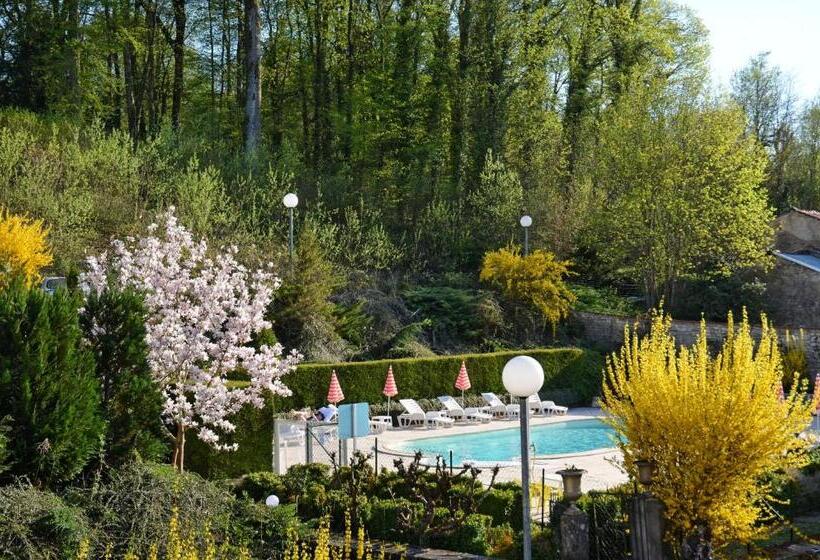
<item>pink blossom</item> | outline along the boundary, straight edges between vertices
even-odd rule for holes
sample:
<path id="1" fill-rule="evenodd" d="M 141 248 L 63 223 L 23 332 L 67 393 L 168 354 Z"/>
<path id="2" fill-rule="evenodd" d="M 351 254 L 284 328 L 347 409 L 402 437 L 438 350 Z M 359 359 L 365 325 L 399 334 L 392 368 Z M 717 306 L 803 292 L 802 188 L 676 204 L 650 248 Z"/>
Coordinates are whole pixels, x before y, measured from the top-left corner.
<path id="1" fill-rule="evenodd" d="M 245 405 L 263 408 L 265 391 L 286 397 L 291 392 L 281 381 L 282 376 L 294 370 L 302 356 L 295 350 L 285 355 L 280 344 L 251 347 L 253 336 L 272 326 L 263 316 L 280 281 L 269 269 L 249 270 L 235 260 L 236 247 L 212 254 L 204 240 L 195 240 L 190 232 L 179 224 L 172 208 L 162 218 L 160 224 L 151 224 L 145 237 L 113 241 L 110 250 L 88 260 L 88 268 L 81 281 L 87 290 L 103 291 L 110 285 L 135 288 L 144 294 L 147 310 L 146 337 L 152 374 L 164 393 L 164 417 L 176 425 L 194 429 L 200 439 L 218 449 L 231 450 L 237 446 L 221 443 L 219 433 L 232 433 L 236 426 L 228 419 Z M 248 376 L 249 384 L 242 388 L 229 388 L 227 374 L 240 371 Z"/>

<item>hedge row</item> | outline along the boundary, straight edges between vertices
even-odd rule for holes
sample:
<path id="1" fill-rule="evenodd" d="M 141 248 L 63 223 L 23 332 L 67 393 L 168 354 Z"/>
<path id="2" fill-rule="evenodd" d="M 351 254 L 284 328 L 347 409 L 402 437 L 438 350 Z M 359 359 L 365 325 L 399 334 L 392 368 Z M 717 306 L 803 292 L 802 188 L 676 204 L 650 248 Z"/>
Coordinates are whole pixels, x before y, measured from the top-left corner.
<path id="1" fill-rule="evenodd" d="M 572 391 L 562 399 L 569 405 L 587 404 L 600 390 L 602 358 L 598 352 L 576 348 L 558 348 L 421 358 L 414 358 L 330 364 L 306 364 L 299 366 L 297 371 L 284 379 L 293 393 L 292 397 L 277 401 L 278 410 L 308 406 L 315 407 L 324 404 L 332 369 L 336 371 L 345 396 L 345 402 L 384 402 L 382 391 L 388 368 L 391 364 L 399 392 L 398 398 L 434 398 L 440 395 L 458 393 L 453 386 L 463 359 L 466 363 L 474 393 L 491 391 L 500 394 L 505 393 L 501 379 L 501 371 L 508 360 L 514 356 L 524 354 L 531 356 L 540 362 L 545 372 L 544 394 L 554 391 Z"/>
<path id="2" fill-rule="evenodd" d="M 299 366 L 296 372 L 287 376 L 284 380 L 294 394 L 287 398 L 278 397 L 263 410 L 244 408 L 234 419 L 237 429 L 229 438 L 239 444 L 239 452 L 219 454 L 212 452 L 193 437 L 189 438 L 186 461 L 187 467 L 207 477 L 229 478 L 255 471 L 268 470 L 271 464 L 272 444 L 272 411 L 282 411 L 309 406 L 315 408 L 325 403 L 331 371 L 336 371 L 345 396 L 345 403 L 364 402 L 377 403 L 384 402 L 382 391 L 388 367 L 392 365 L 399 392 L 398 398 L 433 398 L 445 394 L 458 394 L 453 386 L 463 359 L 466 363 L 472 387 L 469 393 L 494 392 L 500 395 L 505 393 L 501 379 L 501 372 L 506 362 L 515 355 L 525 354 L 537 359 L 544 369 L 545 382 L 540 396 L 571 406 L 588 404 L 600 391 L 603 357 L 595 351 L 576 348 L 558 348 L 421 358 L 417 358 L 331 364 L 306 364 Z"/>

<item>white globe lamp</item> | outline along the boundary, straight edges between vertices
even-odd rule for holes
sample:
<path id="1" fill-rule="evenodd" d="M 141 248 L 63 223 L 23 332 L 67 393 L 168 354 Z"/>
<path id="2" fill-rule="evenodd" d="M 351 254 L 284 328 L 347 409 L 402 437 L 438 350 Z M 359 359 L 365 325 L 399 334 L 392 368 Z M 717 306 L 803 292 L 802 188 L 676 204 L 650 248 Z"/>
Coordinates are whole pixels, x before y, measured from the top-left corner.
<path id="1" fill-rule="evenodd" d="M 531 518 L 530 512 L 529 451 L 529 413 L 528 396 L 538 393 L 544 383 L 544 373 L 541 364 L 531 356 L 516 356 L 507 362 L 502 371 L 502 382 L 507 391 L 519 400 L 520 435 L 521 451 L 521 474 L 523 526 L 522 530 L 523 550 L 523 560 L 532 560 Z"/>
<path id="2" fill-rule="evenodd" d="M 520 224 L 522 227 L 527 228 L 531 226 L 532 224 L 532 220 L 531 216 L 527 215 L 525 215 L 520 218 Z"/>
<path id="3" fill-rule="evenodd" d="M 299 200 L 297 195 L 293 193 L 288 193 L 283 197 L 282 201 L 285 207 L 290 208 L 295 208 L 298 204 Z"/>
<path id="4" fill-rule="evenodd" d="M 502 376 L 503 385 L 510 394 L 516 397 L 522 398 L 526 398 L 538 392 L 542 387 L 544 380 L 544 373 L 541 364 L 536 360 L 529 356 L 516 356 L 507 362 L 503 369 Z"/>
<path id="5" fill-rule="evenodd" d="M 267 497 L 265 501 L 266 506 L 270 507 L 271 508 L 275 508 L 279 506 L 280 502 L 278 496 L 272 494 Z"/>

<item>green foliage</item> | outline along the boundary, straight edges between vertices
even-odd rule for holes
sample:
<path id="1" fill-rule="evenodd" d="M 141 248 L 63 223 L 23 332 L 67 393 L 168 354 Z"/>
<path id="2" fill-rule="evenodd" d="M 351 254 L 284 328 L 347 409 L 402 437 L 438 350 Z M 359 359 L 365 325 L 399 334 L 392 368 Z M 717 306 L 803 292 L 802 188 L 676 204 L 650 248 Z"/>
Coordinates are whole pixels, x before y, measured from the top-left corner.
<path id="1" fill-rule="evenodd" d="M 292 264 L 288 264 L 283 283 L 271 304 L 269 314 L 273 317 L 275 336 L 287 348 L 298 348 L 308 359 L 331 361 L 344 357 L 345 344 L 335 329 L 335 308 L 329 298 L 340 282 L 339 276 L 320 245 L 315 231 L 309 228 L 303 230 L 299 237 Z"/>
<path id="2" fill-rule="evenodd" d="M 488 516 L 480 514 L 469 514 L 462 525 L 451 532 L 436 536 L 430 540 L 429 546 L 450 550 L 479 555 L 487 555 L 490 551 L 488 537 L 488 531 L 493 520 Z"/>
<path id="3" fill-rule="evenodd" d="M 0 293 L 0 402 L 4 402 L 4 412 L 12 417 L 11 427 L 14 437 L 10 443 L 11 473 L 28 476 L 33 480 L 46 484 L 62 483 L 70 480 L 79 473 L 99 446 L 105 432 L 105 424 L 100 415 L 100 386 L 94 374 L 93 355 L 84 342 L 77 315 L 78 299 L 62 290 L 51 296 L 36 288 L 30 290 L 17 282 Z"/>
<path id="4" fill-rule="evenodd" d="M 489 292 L 446 287 L 416 287 L 405 290 L 401 294 L 408 307 L 421 316 L 431 321 L 429 333 L 433 348 L 449 345 L 455 340 L 471 343 L 480 343 L 487 338 L 495 337 L 503 327 L 503 316 L 498 304 Z"/>
<path id="5" fill-rule="evenodd" d="M 295 507 L 291 505 L 282 505 L 276 508 L 271 508 L 262 503 L 258 503 L 248 500 L 237 500 L 233 510 L 233 514 L 230 527 L 230 542 L 238 545 L 245 546 L 254 558 L 267 558 L 272 550 L 284 550 L 289 528 L 295 526 L 297 522 Z"/>
<path id="6" fill-rule="evenodd" d="M 283 480 L 280 476 L 268 471 L 262 471 L 245 474 L 239 482 L 233 489 L 238 497 L 246 496 L 255 501 L 264 501 L 266 497 L 272 494 L 279 496 L 280 498 L 285 496 L 286 490 Z"/>
<path id="7" fill-rule="evenodd" d="M 93 494 L 79 494 L 76 500 L 83 504 L 93 522 L 101 524 L 104 529 L 106 541 L 111 543 L 116 554 L 122 554 L 129 549 L 145 558 L 152 543 L 157 542 L 162 549 L 173 507 L 178 506 L 180 524 L 201 527 L 207 524 L 218 543 L 231 538 L 235 525 L 233 518 L 237 502 L 230 493 L 193 473 L 180 473 L 170 466 L 151 463 L 135 462 L 110 471 L 108 480 Z"/>
<path id="8" fill-rule="evenodd" d="M 0 559 L 58 560 L 74 557 L 74 553 L 81 541 L 89 537 L 90 529 L 88 520 L 81 509 L 67 504 L 59 497 L 47 490 L 38 489 L 27 484 L 19 483 L 0 487 Z"/>
<path id="9" fill-rule="evenodd" d="M 8 444 L 9 439 L 8 434 L 10 430 L 11 420 L 11 416 L 0 418 L 0 475 L 2 475 L 8 468 L 9 455 Z"/>
<path id="10" fill-rule="evenodd" d="M 108 425 L 105 442 L 105 461 L 109 464 L 119 464 L 135 453 L 148 460 L 161 459 L 167 452 L 167 432 L 161 421 L 163 401 L 161 393 L 153 380 L 147 358 L 148 354 L 144 322 L 146 315 L 141 296 L 132 292 L 109 289 L 101 294 L 93 291 L 86 300 L 79 320 L 89 346 L 94 355 L 96 367 L 95 372 L 100 381 L 103 413 Z"/>
<path id="11" fill-rule="evenodd" d="M 596 287 L 579 284 L 570 284 L 570 288 L 577 298 L 574 307 L 576 310 L 622 316 L 636 316 L 642 312 L 641 307 L 630 300 L 618 294 L 614 288 L 608 287 Z"/>
<path id="12" fill-rule="evenodd" d="M 523 189 L 516 173 L 510 169 L 489 150 L 486 155 L 477 188 L 469 193 L 467 197 L 466 211 L 473 236 L 476 254 L 472 262 L 477 262 L 483 253 L 496 247 L 509 245 L 518 231 L 518 225 L 523 197 Z"/>
<path id="13" fill-rule="evenodd" d="M 769 261 L 767 253 L 772 237 L 772 212 L 761 184 L 766 166 L 766 155 L 753 138 L 745 135 L 744 117 L 738 110 L 719 106 L 699 106 L 690 99 L 677 97 L 650 85 L 635 89 L 607 112 L 601 134 L 601 148 L 604 157 L 597 169 L 598 187 L 609 193 L 608 203 L 597 212 L 590 234 L 601 258 L 614 276 L 641 283 L 646 291 L 648 307 L 655 307 L 662 299 L 667 306 L 674 306 L 681 278 L 691 274 L 710 279 L 726 277 L 751 267 L 766 266 Z"/>

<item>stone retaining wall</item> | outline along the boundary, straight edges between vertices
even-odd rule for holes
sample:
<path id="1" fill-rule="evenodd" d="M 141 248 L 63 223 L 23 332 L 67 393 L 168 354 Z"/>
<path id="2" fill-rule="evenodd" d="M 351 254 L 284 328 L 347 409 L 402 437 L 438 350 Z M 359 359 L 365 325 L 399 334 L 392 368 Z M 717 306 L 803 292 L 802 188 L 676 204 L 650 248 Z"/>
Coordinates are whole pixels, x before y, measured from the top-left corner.
<path id="1" fill-rule="evenodd" d="M 645 330 L 647 326 L 646 318 L 633 318 L 577 311 L 573 313 L 572 320 L 581 327 L 583 338 L 609 351 L 618 349 L 623 343 L 624 329 L 626 325 L 632 326 L 637 322 L 640 330 Z M 820 373 L 820 329 L 803 328 L 806 350 L 810 374 Z M 671 332 L 679 343 L 689 345 L 695 342 L 700 332 L 700 322 L 695 321 L 673 320 Z M 725 337 L 727 333 L 726 323 L 706 322 L 707 341 L 711 344 L 719 344 Z M 759 336 L 760 331 L 759 327 L 753 327 L 752 332 L 753 336 Z M 799 330 L 799 327 L 791 327 L 792 332 Z"/>

